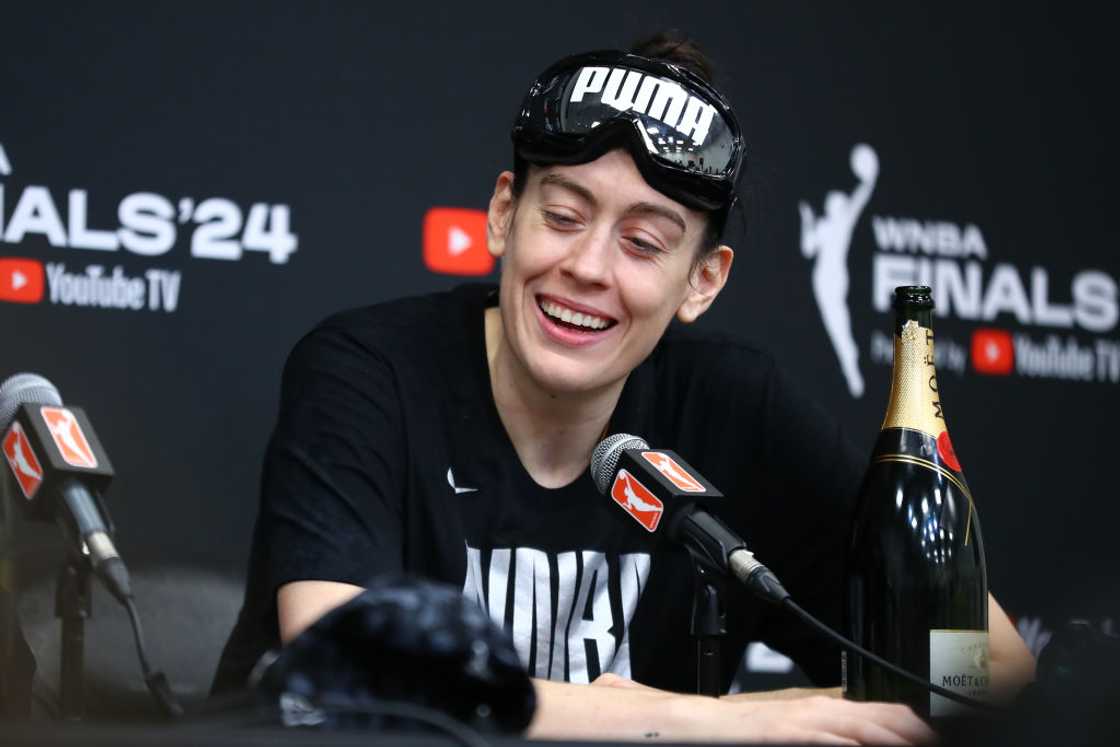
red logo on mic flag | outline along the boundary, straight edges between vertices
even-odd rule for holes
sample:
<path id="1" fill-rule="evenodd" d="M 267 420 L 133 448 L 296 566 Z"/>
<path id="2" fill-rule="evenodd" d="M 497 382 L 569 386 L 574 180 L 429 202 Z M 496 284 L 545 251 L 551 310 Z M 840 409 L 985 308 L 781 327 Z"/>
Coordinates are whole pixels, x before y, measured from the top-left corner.
<path id="1" fill-rule="evenodd" d="M 979 373 L 994 375 L 1010 375 L 1014 369 L 1014 348 L 1011 334 L 1005 330 L 989 328 L 981 328 L 973 332 L 971 348 L 973 367 Z"/>
<path id="2" fill-rule="evenodd" d="M 86 438 L 71 411 L 65 408 L 44 406 L 39 410 L 64 461 L 71 466 L 80 468 L 95 469 L 99 464 Z"/>
<path id="3" fill-rule="evenodd" d="M 624 509 L 640 524 L 649 532 L 655 532 L 660 522 L 664 509 L 664 504 L 632 475 L 627 470 L 623 469 L 618 472 L 611 490 L 611 498 Z"/>
<path id="4" fill-rule="evenodd" d="M 43 470 L 19 422 L 14 422 L 3 441 L 3 451 L 11 469 L 25 497 L 29 500 L 33 498 L 43 480 Z"/>
<path id="5" fill-rule="evenodd" d="M 641 456 L 681 490 L 688 492 L 704 492 L 705 488 L 677 462 L 668 455 L 658 451 L 643 451 Z"/>

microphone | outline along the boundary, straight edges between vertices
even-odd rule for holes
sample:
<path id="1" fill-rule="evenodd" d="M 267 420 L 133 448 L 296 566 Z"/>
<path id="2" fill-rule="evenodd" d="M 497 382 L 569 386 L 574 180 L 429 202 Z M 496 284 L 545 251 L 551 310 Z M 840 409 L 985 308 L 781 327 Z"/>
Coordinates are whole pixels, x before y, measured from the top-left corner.
<path id="1" fill-rule="evenodd" d="M 671 450 L 651 449 L 646 441 L 630 434 L 616 433 L 605 438 L 594 448 L 590 467 L 591 475 L 599 492 L 610 498 L 646 531 L 652 533 L 664 532 L 671 540 L 684 546 L 694 558 L 712 571 L 733 576 L 755 593 L 771 603 L 780 604 L 790 596 L 772 572 L 756 559 L 744 541 L 715 516 L 703 508 L 724 496 L 682 458 Z"/>
<path id="2" fill-rule="evenodd" d="M 97 496 L 107 488 L 114 474 L 111 464 L 86 415 L 80 408 L 64 406 L 57 388 L 43 377 L 32 373 L 19 373 L 0 384 L 0 430 L 4 435 L 0 444 L 16 486 L 15 497 L 31 519 L 58 522 L 78 552 L 87 558 L 94 572 L 117 599 L 124 603 L 132 597 L 129 574 L 112 540 L 112 528 L 104 518 L 104 511 Z"/>

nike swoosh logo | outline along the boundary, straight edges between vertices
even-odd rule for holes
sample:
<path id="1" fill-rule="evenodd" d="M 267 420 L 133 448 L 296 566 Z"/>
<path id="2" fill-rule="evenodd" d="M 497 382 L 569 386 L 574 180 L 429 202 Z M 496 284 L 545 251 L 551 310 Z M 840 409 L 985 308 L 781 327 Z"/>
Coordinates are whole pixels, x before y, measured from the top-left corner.
<path id="1" fill-rule="evenodd" d="M 468 487 L 461 487 L 456 485 L 454 479 L 452 470 L 449 466 L 447 473 L 447 480 L 449 484 L 454 490 L 456 494 L 459 494 L 473 492 L 477 492 L 478 488 Z"/>

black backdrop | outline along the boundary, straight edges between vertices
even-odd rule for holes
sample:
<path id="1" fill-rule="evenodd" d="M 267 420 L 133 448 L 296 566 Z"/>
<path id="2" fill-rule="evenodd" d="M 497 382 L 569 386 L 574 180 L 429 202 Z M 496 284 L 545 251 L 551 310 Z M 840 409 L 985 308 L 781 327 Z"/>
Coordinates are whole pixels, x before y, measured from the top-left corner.
<path id="1" fill-rule="evenodd" d="M 1038 645 L 1037 632 L 1074 617 L 1117 613 L 1115 527 L 1120 518 L 1112 461 L 1118 410 L 1116 244 L 1111 59 L 1107 26 L 1081 7 L 1009 5 L 605 2 L 552 6 L 504 1 L 490 4 L 274 3 L 26 3 L 4 7 L 0 71 L 0 259 L 0 281 L 10 296 L 34 294 L 36 262 L 46 266 L 42 301 L 0 304 L 0 376 L 31 369 L 53 379 L 67 401 L 87 407 L 119 473 L 109 496 L 125 557 L 158 577 L 186 568 L 240 584 L 247 556 L 261 453 L 274 417 L 280 370 L 289 348 L 316 320 L 339 308 L 451 286 L 462 279 L 429 271 L 421 258 L 421 221 L 432 206 L 484 209 L 497 173 L 511 163 L 508 128 L 525 86 L 544 65 L 574 50 L 621 46 L 662 27 L 684 27 L 709 51 L 746 128 L 748 230 L 731 232 L 737 255 L 730 285 L 702 324 L 757 339 L 843 420 L 855 442 L 869 449 L 885 404 L 890 366 L 875 349 L 891 318 L 874 303 L 877 271 L 927 265 L 937 281 L 978 274 L 937 321 L 939 347 L 959 351 L 939 369 L 950 428 L 983 517 L 992 589 Z M 879 160 L 878 180 L 848 242 L 832 231 L 830 288 L 847 270 L 851 334 L 867 391 L 857 398 L 847 383 L 813 294 L 813 261 L 802 255 L 800 200 L 819 216 L 830 190 L 850 194 L 858 185 L 848 157 L 860 142 L 869 145 Z M 60 277 L 87 274 L 91 264 L 139 280 L 141 310 L 82 305 L 83 281 Z M 266 239 L 239 226 L 228 245 L 203 242 L 201 222 L 250 217 L 257 204 Z M 1046 345 L 1077 345 L 1091 380 L 1071 380 Z M 236 244 L 282 247 L 289 231 L 299 244 L 287 261 Z M 148 291 L 179 282 L 173 310 Z M 194 640 L 192 652 L 212 663 L 216 642 Z M 240 255 L 236 260 L 192 256 L 197 247 Z M 88 229 L 113 233 L 81 237 L 82 192 Z"/>

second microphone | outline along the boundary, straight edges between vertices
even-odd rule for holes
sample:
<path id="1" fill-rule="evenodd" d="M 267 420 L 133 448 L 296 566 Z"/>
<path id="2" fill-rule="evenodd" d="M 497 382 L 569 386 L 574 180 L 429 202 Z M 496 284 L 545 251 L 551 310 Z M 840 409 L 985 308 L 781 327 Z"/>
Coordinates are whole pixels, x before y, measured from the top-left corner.
<path id="1" fill-rule="evenodd" d="M 678 455 L 669 450 L 652 449 L 643 438 L 618 432 L 602 440 L 593 451 L 590 467 L 592 477 L 600 493 L 610 498 L 648 533 L 663 533 L 671 540 L 685 547 L 696 560 L 715 572 L 732 575 L 769 602 L 780 603 L 789 595 L 769 570 L 754 558 L 744 541 L 715 516 L 704 509 L 702 505 L 724 497 L 719 491 Z"/>

